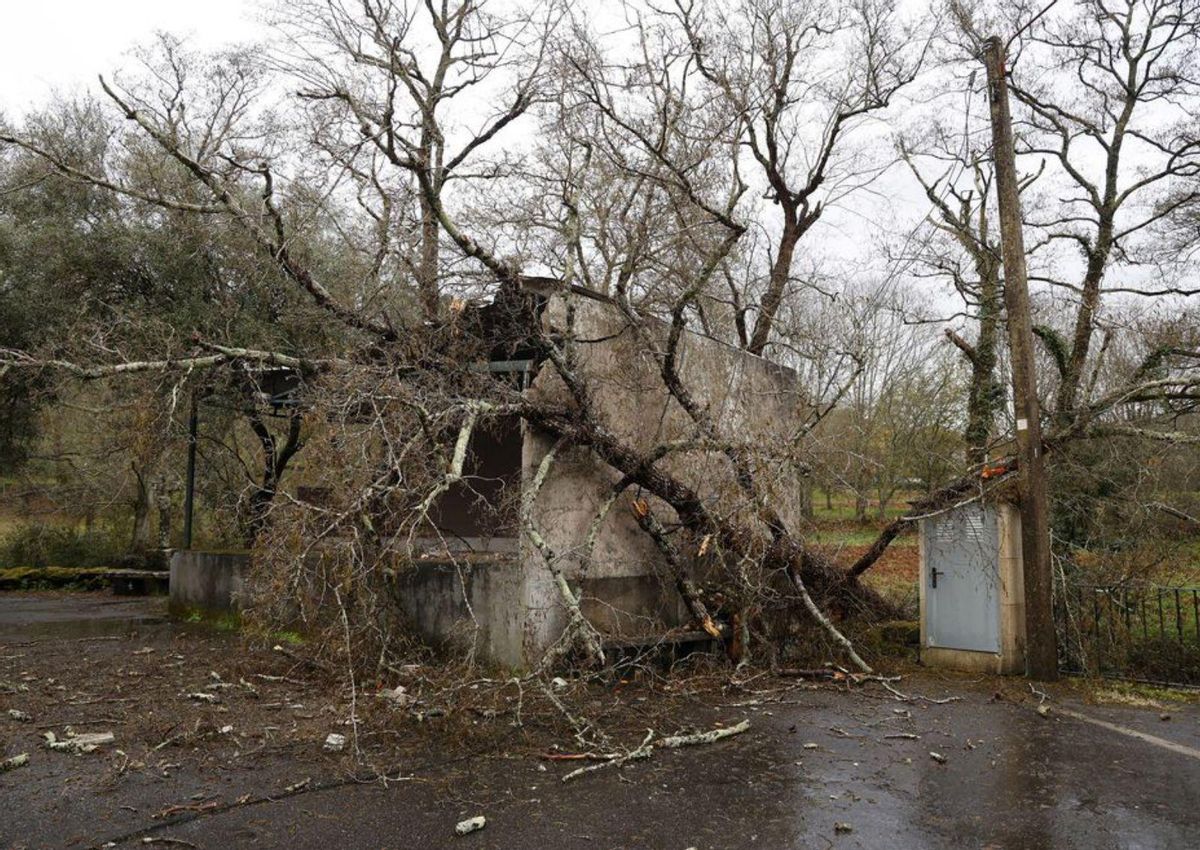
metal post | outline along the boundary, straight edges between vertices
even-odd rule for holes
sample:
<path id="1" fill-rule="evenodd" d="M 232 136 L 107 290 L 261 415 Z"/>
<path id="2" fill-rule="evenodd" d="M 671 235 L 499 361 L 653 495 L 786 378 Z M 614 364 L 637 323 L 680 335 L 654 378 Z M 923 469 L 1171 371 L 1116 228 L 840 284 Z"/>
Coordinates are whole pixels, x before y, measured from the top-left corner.
<path id="1" fill-rule="evenodd" d="M 999 38 L 991 37 L 984 44 L 983 60 L 987 71 L 1004 272 L 1004 292 L 1012 366 L 1018 459 L 1018 488 L 1022 521 L 1023 567 L 1025 593 L 1027 673 L 1034 678 L 1046 680 L 1058 678 L 1057 651 L 1052 608 L 1052 576 L 1047 495 L 1030 309 L 1015 154 L 1007 90 L 1005 48 Z"/>
<path id="2" fill-rule="evenodd" d="M 191 549 L 193 536 L 193 516 L 197 443 L 198 427 L 198 410 L 196 398 L 193 394 L 190 412 L 188 430 L 187 465 L 184 510 L 183 549 Z"/>

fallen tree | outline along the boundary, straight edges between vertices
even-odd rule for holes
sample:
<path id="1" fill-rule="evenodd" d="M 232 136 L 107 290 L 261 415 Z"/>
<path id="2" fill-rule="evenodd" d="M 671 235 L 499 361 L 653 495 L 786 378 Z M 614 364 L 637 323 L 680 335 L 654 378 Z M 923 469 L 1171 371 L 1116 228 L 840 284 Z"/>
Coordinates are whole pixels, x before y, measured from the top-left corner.
<path id="1" fill-rule="evenodd" d="M 156 151 L 153 169 L 123 170 L 119 160 L 82 168 L 70 152 L 13 130 L 0 136 L 58 174 L 174 215 L 222 217 L 253 247 L 272 286 L 287 286 L 338 338 L 337 349 L 310 356 L 205 340 L 190 351 L 121 362 L 105 344 L 91 362 L 27 351 L 0 352 L 0 370 L 52 369 L 88 381 L 152 371 L 181 387 L 199 371 L 235 363 L 282 364 L 313 375 L 312 420 L 322 424 L 304 449 L 329 492 L 322 501 L 288 495 L 272 509 L 262 561 L 277 568 L 264 610 L 280 619 L 313 616 L 328 630 L 330 648 L 384 667 L 404 625 L 388 607 L 386 578 L 397 553 L 427 531 L 438 501 L 462 480 L 470 440 L 503 417 L 516 417 L 555 445 L 539 459 L 528 497 L 567 455 L 578 452 L 603 465 L 612 480 L 586 536 L 556 547 L 523 505 L 520 533 L 536 547 L 570 617 L 569 631 L 552 656 L 603 657 L 562 559 L 589 560 L 597 526 L 615 510 L 630 510 L 698 626 L 746 659 L 768 610 L 792 619 L 808 616 L 865 669 L 835 622 L 848 616 L 892 614 L 892 606 L 861 580 L 898 536 L 920 517 L 980 496 L 1008 473 L 1004 462 L 986 464 L 916 503 L 851 564 L 837 563 L 781 505 L 780 494 L 806 472 L 805 442 L 837 406 L 862 367 L 840 353 L 825 394 L 798 402 L 785 436 L 767 442 L 749 437 L 736 416 L 723 416 L 683 364 L 689 337 L 699 331 L 750 358 L 774 353 L 793 277 L 792 257 L 825 206 L 882 169 L 842 155 L 854 130 L 912 79 L 924 55 L 921 43 L 911 49 L 887 4 L 842 10 L 832 34 L 805 4 L 785 3 L 779 16 L 755 2 L 721 5 L 742 24 L 723 33 L 718 18 L 689 3 L 635 28 L 639 56 L 625 57 L 553 3 L 544 14 L 500 18 L 467 0 L 456 4 L 305 5 L 296 18 L 292 55 L 276 58 L 300 92 L 290 106 L 307 121 L 305 134 L 290 135 L 251 108 L 260 94 L 257 70 L 241 57 L 204 69 L 169 43 L 143 86 L 101 85 L 128 127 L 127 148 Z M 1154 352 L 1130 377 L 1056 415 L 1048 448 L 1102 433 L 1168 434 L 1121 418 L 1128 406 L 1164 402 L 1166 417 L 1190 410 L 1200 396 L 1194 340 Z M 602 399 L 627 388 L 589 366 L 589 352 L 605 339 L 627 340 L 637 381 L 652 382 L 673 428 L 650 436 L 615 429 Z M 783 231 L 767 269 L 748 242 L 757 222 L 747 197 L 758 191 L 783 213 Z M 523 161 L 482 155 L 507 128 L 522 121 L 541 138 Z M 492 107 L 480 125 L 464 131 L 446 113 L 477 87 L 489 87 Z M 314 248 L 333 233 L 362 274 L 329 281 L 337 263 Z M 802 71 L 824 68 L 838 49 L 851 53 L 837 86 L 810 86 Z M 536 364 L 531 387 L 476 367 L 518 359 Z M 300 439 L 298 431 L 281 448 L 258 432 L 268 462 L 261 488 L 278 501 L 271 463 Z M 612 321 L 599 338 L 583 304 L 602 303 Z M 315 177 L 294 164 L 320 162 Z"/>

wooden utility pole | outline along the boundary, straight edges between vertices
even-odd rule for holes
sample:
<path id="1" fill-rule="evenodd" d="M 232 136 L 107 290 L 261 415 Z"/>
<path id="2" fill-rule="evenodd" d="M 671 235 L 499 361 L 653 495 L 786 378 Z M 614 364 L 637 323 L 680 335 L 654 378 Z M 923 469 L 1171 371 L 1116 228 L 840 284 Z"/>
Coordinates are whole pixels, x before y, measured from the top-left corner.
<path id="1" fill-rule="evenodd" d="M 1026 622 L 1026 663 L 1028 676 L 1044 680 L 1058 678 L 1057 651 L 1053 613 L 1048 500 L 1042 444 L 1041 421 L 1034 356 L 1034 346 L 1011 115 L 1007 89 L 1005 47 L 999 38 L 993 36 L 984 42 L 983 57 L 987 75 L 1004 272 L 1004 295 L 1012 369 L 1018 457 L 1018 487 L 1022 525 L 1022 540 Z"/>

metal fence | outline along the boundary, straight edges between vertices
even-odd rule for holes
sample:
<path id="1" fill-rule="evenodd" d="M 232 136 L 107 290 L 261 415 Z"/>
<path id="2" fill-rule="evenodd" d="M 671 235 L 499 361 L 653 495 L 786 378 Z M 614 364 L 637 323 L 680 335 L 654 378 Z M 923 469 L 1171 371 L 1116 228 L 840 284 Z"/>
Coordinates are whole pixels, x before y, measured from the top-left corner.
<path id="1" fill-rule="evenodd" d="M 1110 676 L 1170 684 L 1200 685 L 1200 587 L 1106 586 L 1067 582 L 1056 586 L 1055 603 L 1061 666 L 1065 672 Z"/>

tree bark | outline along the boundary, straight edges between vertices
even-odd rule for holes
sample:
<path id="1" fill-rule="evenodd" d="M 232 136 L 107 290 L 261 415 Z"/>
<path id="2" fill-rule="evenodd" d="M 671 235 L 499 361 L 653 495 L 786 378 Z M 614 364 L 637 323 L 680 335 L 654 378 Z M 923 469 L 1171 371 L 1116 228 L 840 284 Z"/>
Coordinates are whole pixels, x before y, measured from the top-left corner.
<path id="1" fill-rule="evenodd" d="M 1011 350 L 1018 459 L 1018 487 L 1021 505 L 1026 621 L 1026 663 L 1028 675 L 1048 681 L 1058 677 L 1057 647 L 1052 608 L 1052 582 L 1048 499 L 1042 442 L 1040 405 L 1038 396 L 1017 172 L 1007 89 L 1004 46 L 997 36 L 986 41 L 983 60 L 987 69 L 1002 242 L 1009 345 Z"/>

